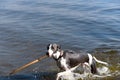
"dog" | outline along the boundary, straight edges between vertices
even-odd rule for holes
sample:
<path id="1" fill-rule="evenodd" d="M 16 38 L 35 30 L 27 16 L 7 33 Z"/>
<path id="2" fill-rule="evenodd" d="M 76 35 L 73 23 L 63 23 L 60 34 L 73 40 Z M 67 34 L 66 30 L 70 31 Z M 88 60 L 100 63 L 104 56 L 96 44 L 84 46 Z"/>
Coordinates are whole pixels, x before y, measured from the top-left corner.
<path id="1" fill-rule="evenodd" d="M 75 70 L 76 66 L 77 66 L 81 64 L 81 65 L 85 65 L 89 67 L 92 74 L 97 74 L 98 72 L 96 66 L 96 62 L 103 64 L 107 66 L 108 66 L 108 63 L 101 61 L 95 58 L 95 57 L 88 53 L 79 53 L 79 54 L 75 52 L 69 50 L 65 50 L 65 51 L 61 49 L 61 46 L 55 43 L 53 44 L 49 44 L 47 47 L 47 51 L 46 56 L 47 54 L 50 58 L 51 57 L 56 61 L 57 65 L 60 69 L 60 70 L 67 71 L 71 71 L 72 68 L 72 72 L 74 68 Z"/>

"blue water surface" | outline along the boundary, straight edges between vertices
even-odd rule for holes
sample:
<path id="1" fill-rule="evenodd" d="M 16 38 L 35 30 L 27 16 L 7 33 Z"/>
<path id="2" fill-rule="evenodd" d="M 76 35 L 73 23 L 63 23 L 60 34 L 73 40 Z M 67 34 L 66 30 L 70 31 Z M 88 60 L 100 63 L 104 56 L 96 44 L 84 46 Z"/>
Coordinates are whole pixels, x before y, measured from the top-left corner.
<path id="1" fill-rule="evenodd" d="M 95 52 L 102 53 L 113 53 L 112 55 L 110 54 L 105 54 L 100 58 L 114 65 L 116 63 L 120 68 L 120 53 L 119 55 L 120 49 L 120 0 L 0 0 L 0 75 L 2 76 L 6 76 L 4 78 L 0 77 L 3 80 L 7 80 L 6 75 L 12 70 L 28 62 L 37 58 L 45 53 L 47 44 L 52 43 L 57 43 L 61 45 L 63 50 L 64 49 L 71 49 L 79 52 L 80 51 L 92 52 L 95 53 Z M 51 59 L 47 59 L 40 63 L 32 66 L 22 72 L 21 73 L 21 74 L 30 75 L 36 71 L 40 72 L 43 71 L 47 72 L 47 71 L 51 72 L 56 70 L 57 68 L 54 63 Z M 19 78 L 14 80 L 32 80 L 34 80 L 32 78 L 22 79 L 17 76 Z M 99 56 L 99 53 L 95 55 Z M 49 64 L 49 68 L 47 67 Z"/>

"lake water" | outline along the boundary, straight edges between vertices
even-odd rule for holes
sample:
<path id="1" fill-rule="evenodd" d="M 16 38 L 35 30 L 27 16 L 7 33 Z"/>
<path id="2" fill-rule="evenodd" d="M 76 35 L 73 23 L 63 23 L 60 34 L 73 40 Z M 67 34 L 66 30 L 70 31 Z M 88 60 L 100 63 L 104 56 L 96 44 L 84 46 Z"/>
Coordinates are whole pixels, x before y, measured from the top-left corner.
<path id="1" fill-rule="evenodd" d="M 64 49 L 70 49 L 75 51 L 78 52 L 80 51 L 89 52 L 94 55 L 99 59 L 107 62 L 111 65 L 109 66 L 110 70 L 110 74 L 112 74 L 112 76 L 104 78 L 104 79 L 108 80 L 118 80 L 120 79 L 119 74 L 120 76 L 120 1 L 118 0 L 0 0 L 0 80 L 51 80 L 55 78 L 57 67 L 55 63 L 52 59 L 48 59 L 44 60 L 41 62 L 31 66 L 28 68 L 20 72 L 16 75 L 14 75 L 10 77 L 6 76 L 10 71 L 35 59 L 42 55 L 44 55 L 46 51 L 46 48 L 47 44 L 52 43 L 57 43 L 61 45 L 63 50 Z"/>

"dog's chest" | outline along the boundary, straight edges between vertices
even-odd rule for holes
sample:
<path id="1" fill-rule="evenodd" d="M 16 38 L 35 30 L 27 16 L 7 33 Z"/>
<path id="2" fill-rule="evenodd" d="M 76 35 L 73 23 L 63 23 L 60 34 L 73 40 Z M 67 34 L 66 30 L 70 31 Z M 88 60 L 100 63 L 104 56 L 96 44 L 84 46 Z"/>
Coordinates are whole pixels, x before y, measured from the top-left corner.
<path id="1" fill-rule="evenodd" d="M 69 69 L 69 67 L 67 63 L 67 60 L 62 57 L 57 61 L 57 63 L 58 67 L 63 70 L 65 70 Z"/>

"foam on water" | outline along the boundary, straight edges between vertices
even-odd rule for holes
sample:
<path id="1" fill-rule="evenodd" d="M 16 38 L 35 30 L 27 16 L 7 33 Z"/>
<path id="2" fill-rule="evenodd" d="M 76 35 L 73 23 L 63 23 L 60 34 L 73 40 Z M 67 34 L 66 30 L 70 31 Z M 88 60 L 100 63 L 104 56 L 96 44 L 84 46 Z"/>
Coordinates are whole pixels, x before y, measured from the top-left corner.
<path id="1" fill-rule="evenodd" d="M 83 79 L 82 80 L 97 79 L 100 79 L 110 77 L 116 74 L 117 75 L 119 75 L 120 73 L 119 71 L 111 72 L 112 71 L 108 68 L 110 67 L 103 66 L 101 67 L 99 67 L 97 68 L 99 75 L 94 74 L 96 75 L 89 73 L 85 73 L 79 74 L 81 73 L 70 72 L 61 76 L 61 79 L 64 80 L 76 80 L 81 79 L 79 80 Z"/>

